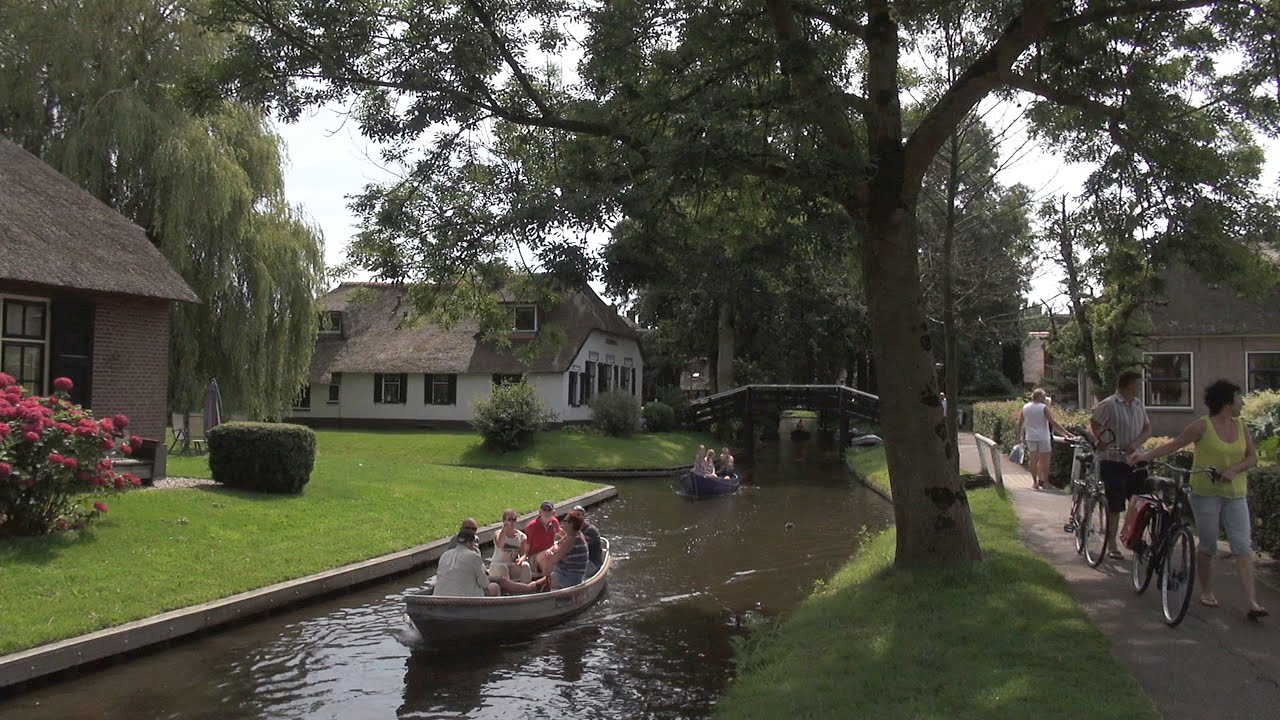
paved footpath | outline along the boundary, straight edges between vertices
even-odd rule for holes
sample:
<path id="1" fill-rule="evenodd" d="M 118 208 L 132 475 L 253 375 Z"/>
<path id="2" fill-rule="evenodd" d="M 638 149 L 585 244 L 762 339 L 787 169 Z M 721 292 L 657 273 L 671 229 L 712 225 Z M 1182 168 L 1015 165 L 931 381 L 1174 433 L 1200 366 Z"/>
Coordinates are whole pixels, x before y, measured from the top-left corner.
<path id="1" fill-rule="evenodd" d="M 1275 561 L 1266 560 L 1259 569 L 1258 600 L 1273 613 L 1257 623 L 1245 619 L 1246 606 L 1232 560 L 1217 559 L 1214 565 L 1214 590 L 1222 606 L 1214 610 L 1199 605 L 1197 586 L 1188 615 L 1176 629 L 1164 626 L 1156 583 L 1141 597 L 1132 591 L 1128 560 L 1107 560 L 1097 569 L 1090 568 L 1076 552 L 1071 536 L 1062 530 L 1070 505 L 1068 496 L 1058 491 L 1033 490 L 1029 472 L 1005 458 L 1002 462 L 1004 484 L 1011 494 L 1025 544 L 1053 565 L 1068 580 L 1074 597 L 1100 630 L 1111 640 L 1113 655 L 1132 671 L 1166 720 L 1259 720 L 1280 718 L 1280 583 Z M 981 469 L 972 433 L 960 433 L 961 470 L 976 473 Z M 1100 678 L 1097 684 L 1100 693 L 1106 693 L 1107 682 Z"/>

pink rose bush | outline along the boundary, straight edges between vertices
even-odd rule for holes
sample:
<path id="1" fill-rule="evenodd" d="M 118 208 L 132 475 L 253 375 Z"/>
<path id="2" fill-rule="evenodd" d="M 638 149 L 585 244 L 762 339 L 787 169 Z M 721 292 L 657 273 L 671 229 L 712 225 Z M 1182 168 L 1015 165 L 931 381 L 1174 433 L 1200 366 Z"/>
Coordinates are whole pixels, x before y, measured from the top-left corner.
<path id="1" fill-rule="evenodd" d="M 8 375 L 0 372 L 0 536 L 29 536 L 81 528 L 108 511 L 106 504 L 97 499 L 90 508 L 81 507 L 86 495 L 97 496 L 139 485 L 140 481 L 131 475 L 116 473 L 107 453 L 117 446 L 126 454 L 142 440 L 136 437 L 126 438 L 123 432 L 129 421 L 121 415 L 96 421 L 90 412 L 68 400 L 67 393 L 72 387 L 71 379 L 58 378 L 53 381 L 55 392 L 48 396 L 31 396 Z"/>

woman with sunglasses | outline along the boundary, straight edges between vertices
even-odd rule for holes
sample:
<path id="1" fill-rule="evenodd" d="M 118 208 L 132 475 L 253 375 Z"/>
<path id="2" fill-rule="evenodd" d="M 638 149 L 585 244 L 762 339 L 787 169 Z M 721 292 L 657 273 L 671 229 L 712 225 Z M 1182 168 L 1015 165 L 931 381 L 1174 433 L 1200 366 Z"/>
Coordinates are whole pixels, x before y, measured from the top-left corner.
<path id="1" fill-rule="evenodd" d="M 517 526 L 518 517 L 514 509 L 510 508 L 503 511 L 502 527 L 495 532 L 493 554 L 490 560 L 489 573 L 491 578 L 509 578 L 518 582 L 528 582 L 531 576 L 530 566 L 522 551 L 527 542 L 527 536 Z"/>

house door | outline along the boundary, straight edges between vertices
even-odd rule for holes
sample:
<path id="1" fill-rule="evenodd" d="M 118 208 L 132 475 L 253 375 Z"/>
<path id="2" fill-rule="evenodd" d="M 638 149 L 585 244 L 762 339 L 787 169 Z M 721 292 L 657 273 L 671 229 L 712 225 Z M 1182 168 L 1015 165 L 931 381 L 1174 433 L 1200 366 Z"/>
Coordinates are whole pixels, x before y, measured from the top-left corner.
<path id="1" fill-rule="evenodd" d="M 91 303 L 73 299 L 56 299 L 52 302 L 51 315 L 51 337 L 50 378 L 67 377 L 73 381 L 70 397 L 73 402 L 89 407 L 91 398 L 93 334 L 94 330 L 94 307 Z"/>

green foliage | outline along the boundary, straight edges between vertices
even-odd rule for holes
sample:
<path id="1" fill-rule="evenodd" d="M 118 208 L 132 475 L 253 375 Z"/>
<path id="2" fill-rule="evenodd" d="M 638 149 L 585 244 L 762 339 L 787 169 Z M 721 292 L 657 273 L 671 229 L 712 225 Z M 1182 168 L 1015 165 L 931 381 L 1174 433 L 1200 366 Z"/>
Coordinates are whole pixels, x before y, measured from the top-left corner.
<path id="1" fill-rule="evenodd" d="M 209 463 L 212 479 L 229 487 L 258 492 L 299 494 L 310 479 L 315 460 L 316 436 L 312 429 L 296 424 L 244 422 L 226 422 L 208 432 Z"/>
<path id="2" fill-rule="evenodd" d="M 639 430 L 640 407 L 638 399 L 628 392 L 607 392 L 593 397 L 590 403 L 592 409 L 594 426 L 608 435 L 623 437 L 630 436 Z"/>
<path id="3" fill-rule="evenodd" d="M 1269 437 L 1280 434 L 1280 391 L 1271 390 L 1255 392 L 1246 396 L 1244 406 L 1241 415 L 1253 434 L 1255 440 L 1260 442 Z"/>
<path id="4" fill-rule="evenodd" d="M 1273 556 L 1280 556 L 1280 466 L 1271 466 L 1254 468 L 1248 474 L 1248 501 L 1253 520 L 1253 528 L 1254 536 L 1260 549 Z"/>
<path id="5" fill-rule="evenodd" d="M 285 198 L 281 170 L 283 159 L 280 141 L 259 106 L 190 95 L 191 80 L 224 54 L 232 37 L 208 32 L 197 17 L 207 8 L 205 0 L 163 4 L 139 0 L 90 0 L 70 3 L 0 3 L 0 131 L 142 227 L 199 298 L 199 302 L 175 304 L 171 322 L 169 384 L 171 407 L 181 410 L 199 406 L 210 377 L 219 379 L 226 404 L 258 419 L 286 414 L 308 372 L 316 328 L 314 301 L 324 280 L 321 236 Z"/>
<path id="6" fill-rule="evenodd" d="M 472 424 L 492 448 L 501 452 L 516 450 L 522 447 L 536 433 L 544 429 L 547 423 L 555 419 L 555 415 L 538 398 L 532 386 L 521 382 L 493 386 L 491 394 L 488 398 L 479 398 L 474 402 Z"/>
<path id="7" fill-rule="evenodd" d="M 1017 417 L 1025 402 L 1020 400 L 1009 400 L 1007 401 L 974 403 L 972 407 L 972 423 L 973 431 L 992 440 L 1005 451 L 1009 451 L 1017 441 L 1016 435 Z"/>
<path id="8" fill-rule="evenodd" d="M 690 399 L 678 386 L 663 386 L 656 391 L 657 399 L 672 408 L 675 415 L 676 428 L 683 429 L 688 429 L 692 427 L 694 416 Z"/>
<path id="9" fill-rule="evenodd" d="M 668 432 L 676 428 L 676 416 L 673 408 L 660 400 L 653 400 L 643 405 L 643 415 L 648 432 Z"/>
<path id="10" fill-rule="evenodd" d="M 1257 444 L 1257 448 L 1260 463 L 1271 465 L 1280 465 L 1280 435 L 1273 435 L 1262 440 Z"/>

